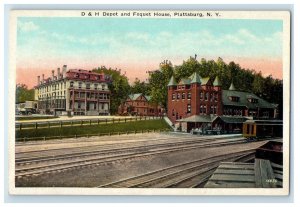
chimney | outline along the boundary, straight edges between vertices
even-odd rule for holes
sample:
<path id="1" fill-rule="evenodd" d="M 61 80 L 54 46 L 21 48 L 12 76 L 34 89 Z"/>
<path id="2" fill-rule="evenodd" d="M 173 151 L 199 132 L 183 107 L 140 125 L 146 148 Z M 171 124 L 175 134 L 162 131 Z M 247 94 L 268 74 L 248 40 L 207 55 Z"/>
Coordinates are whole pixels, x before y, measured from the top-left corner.
<path id="1" fill-rule="evenodd" d="M 42 74 L 42 83 L 44 83 L 44 74 Z"/>
<path id="2" fill-rule="evenodd" d="M 40 85 L 40 76 L 37 76 L 37 85 Z"/>
<path id="3" fill-rule="evenodd" d="M 62 71 L 62 75 L 64 79 L 66 77 L 67 65 L 63 65 Z"/>
<path id="4" fill-rule="evenodd" d="M 54 80 L 54 70 L 52 70 L 52 80 Z"/>
<path id="5" fill-rule="evenodd" d="M 60 79 L 60 75 L 61 77 L 60 72 L 60 68 L 57 68 L 57 79 Z"/>

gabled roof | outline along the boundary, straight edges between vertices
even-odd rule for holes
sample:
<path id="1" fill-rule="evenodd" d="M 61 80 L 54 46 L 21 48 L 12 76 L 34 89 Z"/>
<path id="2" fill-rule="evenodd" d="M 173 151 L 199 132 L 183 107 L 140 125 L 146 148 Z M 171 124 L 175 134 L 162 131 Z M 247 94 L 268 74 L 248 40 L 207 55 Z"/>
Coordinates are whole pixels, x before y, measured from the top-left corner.
<path id="1" fill-rule="evenodd" d="M 176 86 L 177 84 L 175 80 L 174 76 L 172 76 L 167 86 Z"/>
<path id="2" fill-rule="evenodd" d="M 258 107 L 261 108 L 271 108 L 273 109 L 277 107 L 275 105 L 268 102 L 252 93 L 248 92 L 237 91 L 233 90 L 222 90 L 222 99 L 223 105 L 242 106 L 244 106 L 250 109 L 254 109 Z M 230 96 L 239 97 L 239 101 L 237 102 L 231 101 L 229 98 Z M 256 103 L 252 103 L 248 101 L 249 96 L 250 97 L 257 99 L 258 99 L 258 102 Z"/>
<path id="3" fill-rule="evenodd" d="M 144 95 L 141 93 L 135 93 L 137 94 L 132 94 L 128 95 L 129 98 L 134 101 L 135 100 L 136 100 L 141 96 L 142 96 L 148 101 L 152 100 L 151 99 L 151 96 Z"/>
<path id="4" fill-rule="evenodd" d="M 132 100 L 135 100 L 141 96 L 142 94 L 143 93 L 138 93 L 136 94 L 131 94 L 127 96 Z"/>
<path id="5" fill-rule="evenodd" d="M 150 101 L 151 100 L 151 96 L 146 96 L 145 94 L 144 98 L 145 97 L 147 101 Z"/>
<path id="6" fill-rule="evenodd" d="M 209 77 L 204 77 L 206 78 L 201 78 L 201 85 L 206 85 L 210 79 Z"/>
<path id="7" fill-rule="evenodd" d="M 197 83 L 201 84 L 201 78 L 197 72 L 195 72 L 191 75 L 193 76 L 190 76 L 191 82 L 192 83 Z"/>
<path id="8" fill-rule="evenodd" d="M 214 86 L 222 86 L 218 76 L 217 75 L 213 83 Z"/>
<path id="9" fill-rule="evenodd" d="M 178 84 L 179 85 L 189 85 L 191 82 L 192 81 L 188 78 L 183 78 L 183 80 L 182 78 Z"/>

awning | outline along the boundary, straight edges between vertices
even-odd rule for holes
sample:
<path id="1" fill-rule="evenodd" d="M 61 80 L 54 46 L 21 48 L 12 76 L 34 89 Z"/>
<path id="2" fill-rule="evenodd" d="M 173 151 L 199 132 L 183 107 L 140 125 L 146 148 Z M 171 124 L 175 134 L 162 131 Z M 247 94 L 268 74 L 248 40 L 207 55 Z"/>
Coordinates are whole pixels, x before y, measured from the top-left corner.
<path id="1" fill-rule="evenodd" d="M 242 123 L 246 121 L 248 119 L 244 117 L 235 117 L 223 116 L 219 116 L 219 117 L 223 122 L 228 123 Z"/>
<path id="2" fill-rule="evenodd" d="M 216 117 L 217 116 L 203 115 L 192 115 L 192 116 L 178 120 L 176 121 L 181 122 L 191 122 L 195 123 L 198 122 L 205 123 L 209 123 L 213 122 L 213 121 Z"/>

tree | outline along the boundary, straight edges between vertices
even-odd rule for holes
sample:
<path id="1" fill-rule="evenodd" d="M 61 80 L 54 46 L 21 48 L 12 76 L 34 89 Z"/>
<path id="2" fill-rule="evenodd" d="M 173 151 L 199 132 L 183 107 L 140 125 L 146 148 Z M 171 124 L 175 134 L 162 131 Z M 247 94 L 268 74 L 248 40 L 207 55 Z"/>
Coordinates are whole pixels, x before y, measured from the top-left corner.
<path id="1" fill-rule="evenodd" d="M 102 66 L 95 69 L 92 72 L 103 73 L 110 76 L 112 81 L 108 84 L 108 86 L 111 92 L 110 113 L 113 114 L 117 113 L 118 109 L 118 108 L 122 102 L 126 100 L 128 95 L 129 95 L 130 90 L 130 86 L 128 82 L 128 78 L 124 74 L 122 75 L 120 70 L 108 68 L 108 69 L 104 66 Z"/>
<path id="2" fill-rule="evenodd" d="M 170 79 L 174 74 L 174 70 L 173 66 L 171 62 L 166 60 L 159 65 L 159 69 L 154 71 L 149 72 L 149 83 L 150 89 L 151 101 L 152 103 L 157 105 L 161 105 L 165 108 L 167 108 L 167 86 Z"/>
<path id="3" fill-rule="evenodd" d="M 150 95 L 150 89 L 149 84 L 148 84 L 143 81 L 142 82 L 137 78 L 136 78 L 133 84 L 130 89 L 130 91 L 132 94 L 139 93 L 143 93 L 145 95 Z"/>
<path id="4" fill-rule="evenodd" d="M 17 84 L 16 89 L 16 103 L 22 103 L 22 102 L 34 100 L 34 89 L 28 89 L 28 86 L 24 84 Z"/>

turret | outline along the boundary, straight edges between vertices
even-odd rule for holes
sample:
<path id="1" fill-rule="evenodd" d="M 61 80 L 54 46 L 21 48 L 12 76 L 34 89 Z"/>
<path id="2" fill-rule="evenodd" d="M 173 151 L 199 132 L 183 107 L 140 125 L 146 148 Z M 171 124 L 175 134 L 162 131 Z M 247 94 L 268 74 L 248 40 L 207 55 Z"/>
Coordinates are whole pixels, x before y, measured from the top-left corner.
<path id="1" fill-rule="evenodd" d="M 234 85 L 233 82 L 233 80 L 230 86 L 229 90 L 233 90 L 231 91 L 236 90 Z"/>

